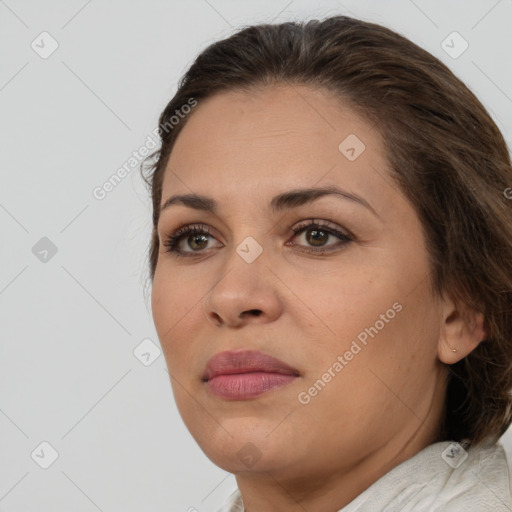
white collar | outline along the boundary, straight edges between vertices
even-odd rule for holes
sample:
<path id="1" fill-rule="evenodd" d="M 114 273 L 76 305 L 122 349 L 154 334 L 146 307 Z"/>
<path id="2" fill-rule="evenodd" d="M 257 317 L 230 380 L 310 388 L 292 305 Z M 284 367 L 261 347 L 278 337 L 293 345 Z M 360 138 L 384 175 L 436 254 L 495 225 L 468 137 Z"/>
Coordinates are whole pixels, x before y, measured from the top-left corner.
<path id="1" fill-rule="evenodd" d="M 428 446 L 384 475 L 338 512 L 480 512 L 492 510 L 494 512 L 512 512 L 511 480 L 505 452 L 500 443 L 485 443 L 478 446 L 469 447 L 466 452 L 458 442 L 443 441 Z M 240 492 L 237 488 L 217 512 L 245 512 Z"/>

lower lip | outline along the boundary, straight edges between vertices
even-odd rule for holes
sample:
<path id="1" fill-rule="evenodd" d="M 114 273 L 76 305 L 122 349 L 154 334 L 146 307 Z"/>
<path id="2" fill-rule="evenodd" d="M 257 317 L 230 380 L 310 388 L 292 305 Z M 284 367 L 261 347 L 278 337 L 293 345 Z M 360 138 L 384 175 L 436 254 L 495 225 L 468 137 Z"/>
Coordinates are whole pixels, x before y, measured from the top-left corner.
<path id="1" fill-rule="evenodd" d="M 294 375 L 290 375 L 262 372 L 251 372 L 253 373 L 223 375 L 219 375 L 207 381 L 206 383 L 210 391 L 215 395 L 222 398 L 233 400 L 242 400 L 256 397 L 266 392 L 283 386 L 289 383 L 297 377 Z"/>

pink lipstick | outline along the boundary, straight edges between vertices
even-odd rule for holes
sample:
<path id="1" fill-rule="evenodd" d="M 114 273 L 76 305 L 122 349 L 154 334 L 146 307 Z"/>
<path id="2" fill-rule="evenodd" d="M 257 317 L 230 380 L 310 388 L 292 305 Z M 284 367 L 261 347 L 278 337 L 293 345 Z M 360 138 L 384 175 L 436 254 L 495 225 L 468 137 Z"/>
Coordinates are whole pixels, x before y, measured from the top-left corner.
<path id="1" fill-rule="evenodd" d="M 300 376 L 299 371 L 280 360 L 258 351 L 241 349 L 234 351 L 228 351 L 217 354 L 208 361 L 203 376 L 203 380 L 211 393 L 221 398 L 229 400 L 244 400 L 256 397 L 271 390 L 284 386 Z"/>

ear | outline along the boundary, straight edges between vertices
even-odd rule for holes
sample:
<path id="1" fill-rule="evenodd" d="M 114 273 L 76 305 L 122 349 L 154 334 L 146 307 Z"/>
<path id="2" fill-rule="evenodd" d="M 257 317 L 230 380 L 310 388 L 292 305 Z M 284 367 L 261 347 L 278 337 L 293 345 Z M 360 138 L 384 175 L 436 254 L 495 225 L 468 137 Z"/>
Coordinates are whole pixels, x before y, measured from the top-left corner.
<path id="1" fill-rule="evenodd" d="M 451 365 L 459 361 L 471 353 L 485 338 L 487 334 L 484 325 L 484 315 L 480 312 L 474 310 L 462 303 L 455 304 L 451 299 L 444 299 L 442 309 L 440 332 L 438 344 L 438 357 L 443 363 Z M 458 349 L 455 352 L 451 349 Z"/>

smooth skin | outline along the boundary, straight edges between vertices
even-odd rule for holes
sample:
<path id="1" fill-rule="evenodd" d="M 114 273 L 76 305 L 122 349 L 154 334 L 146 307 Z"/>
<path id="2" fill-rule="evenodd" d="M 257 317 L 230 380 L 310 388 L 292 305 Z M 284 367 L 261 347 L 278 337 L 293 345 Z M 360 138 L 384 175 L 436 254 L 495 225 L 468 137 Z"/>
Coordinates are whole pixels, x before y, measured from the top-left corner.
<path id="1" fill-rule="evenodd" d="M 299 511 L 318 512 L 338 511 L 386 473 L 439 438 L 448 367 L 474 350 L 485 336 L 482 315 L 455 304 L 447 297 L 433 297 L 430 286 L 431 275 L 421 224 L 413 208 L 392 180 L 380 133 L 345 104 L 327 91 L 298 85 L 272 85 L 246 92 L 226 91 L 199 102 L 178 137 L 165 172 L 161 205 L 174 194 L 202 194 L 218 202 L 217 214 L 175 204 L 162 211 L 158 226 L 160 249 L 152 290 L 153 317 L 166 360 L 177 406 L 187 428 L 206 455 L 221 468 L 235 474 L 247 512 Z M 289 384 L 249 400 L 224 400 L 210 394 L 202 378 L 206 363 L 217 352 L 242 348 L 260 350 L 297 368 L 301 375 Z M 397 302 L 403 307 L 306 405 L 298 400 L 349 348 L 360 333 L 371 326 Z M 273 212 L 268 205 L 274 196 L 299 188 L 335 185 L 364 199 L 374 211 L 357 202 L 330 195 L 288 210 Z M 199 224 L 209 229 L 209 234 L 182 237 L 178 247 L 186 254 L 179 259 L 164 246 L 167 237 L 183 225 Z M 295 234 L 290 229 L 315 219 L 355 238 L 348 243 L 325 231 L 314 234 L 311 227 Z M 365 143 L 365 150 L 352 162 L 337 147 L 352 133 Z M 264 250 L 251 264 L 236 249 L 249 236 Z"/>

